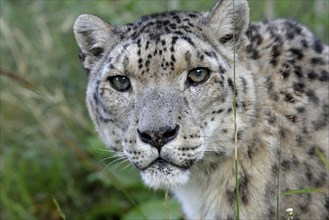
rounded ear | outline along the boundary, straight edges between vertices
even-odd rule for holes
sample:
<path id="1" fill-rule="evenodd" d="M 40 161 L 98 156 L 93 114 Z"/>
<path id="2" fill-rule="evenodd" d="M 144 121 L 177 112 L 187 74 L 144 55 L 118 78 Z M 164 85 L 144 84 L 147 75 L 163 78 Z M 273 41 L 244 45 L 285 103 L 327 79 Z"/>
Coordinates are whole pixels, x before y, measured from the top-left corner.
<path id="1" fill-rule="evenodd" d="M 244 33 L 247 29 L 249 24 L 249 9 L 248 5 L 247 0 L 220 0 L 213 8 L 209 14 L 208 17 L 210 24 L 215 30 L 218 34 L 220 43 L 224 44 L 233 39 L 233 33 L 238 40 L 243 32 Z"/>
<path id="2" fill-rule="evenodd" d="M 101 56 L 105 46 L 110 40 L 110 33 L 113 28 L 110 24 L 98 17 L 93 15 L 87 14 L 81 14 L 76 20 L 74 24 L 73 30 L 74 32 L 75 38 L 82 52 L 86 56 L 91 55 L 97 57 Z"/>

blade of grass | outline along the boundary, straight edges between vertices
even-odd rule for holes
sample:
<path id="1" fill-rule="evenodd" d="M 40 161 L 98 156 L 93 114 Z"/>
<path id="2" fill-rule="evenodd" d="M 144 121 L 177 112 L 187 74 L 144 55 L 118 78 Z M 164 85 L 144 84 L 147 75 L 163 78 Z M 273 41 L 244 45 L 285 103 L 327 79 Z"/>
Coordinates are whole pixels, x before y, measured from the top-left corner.
<path id="1" fill-rule="evenodd" d="M 319 158 L 323 164 L 324 164 L 328 171 L 329 171 L 329 162 L 324 153 L 322 152 L 318 149 L 316 149 L 315 152 L 316 154 Z"/>
<path id="2" fill-rule="evenodd" d="M 308 193 L 321 192 L 325 192 L 325 189 L 317 188 L 305 188 L 303 189 L 290 190 L 288 191 L 282 192 L 279 194 L 285 196 L 294 195 Z"/>
<path id="3" fill-rule="evenodd" d="M 54 197 L 53 200 L 53 201 L 56 207 L 56 209 L 59 215 L 62 219 L 62 220 L 66 220 L 66 216 L 64 212 L 62 210 L 58 202 Z"/>

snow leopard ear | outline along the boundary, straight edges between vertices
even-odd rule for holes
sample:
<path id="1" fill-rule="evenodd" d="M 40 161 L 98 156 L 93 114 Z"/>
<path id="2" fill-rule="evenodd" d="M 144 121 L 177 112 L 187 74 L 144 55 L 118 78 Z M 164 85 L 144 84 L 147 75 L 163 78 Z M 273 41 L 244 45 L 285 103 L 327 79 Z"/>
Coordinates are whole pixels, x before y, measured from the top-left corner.
<path id="1" fill-rule="evenodd" d="M 82 14 L 75 21 L 73 29 L 76 41 L 81 50 L 80 54 L 80 58 L 83 63 L 85 69 L 89 72 L 93 64 L 102 57 L 104 51 L 106 46 L 111 42 L 115 41 L 115 37 L 111 32 L 113 29 L 112 25 L 98 17 L 93 15 L 87 14 Z"/>
<path id="2" fill-rule="evenodd" d="M 225 44 L 229 42 L 233 42 L 233 34 L 235 34 L 236 39 L 239 39 L 243 33 L 247 30 L 249 23 L 249 9 L 248 5 L 247 0 L 220 0 L 213 8 L 210 12 L 208 16 L 211 25 L 215 30 L 218 34 L 220 43 Z"/>

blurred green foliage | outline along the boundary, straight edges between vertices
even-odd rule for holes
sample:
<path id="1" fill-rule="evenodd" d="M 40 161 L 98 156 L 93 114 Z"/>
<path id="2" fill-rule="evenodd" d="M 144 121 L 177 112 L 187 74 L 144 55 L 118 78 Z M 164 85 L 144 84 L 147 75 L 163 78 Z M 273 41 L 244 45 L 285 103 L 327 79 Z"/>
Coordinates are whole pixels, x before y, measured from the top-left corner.
<path id="1" fill-rule="evenodd" d="M 1 0 L 0 28 L 1 70 L 2 68 L 0 101 L 1 106 L 0 173 L 0 216 L 2 220 L 23 219 L 63 219 L 64 214 L 67 219 L 138 219 L 146 217 L 150 219 L 182 219 L 183 215 L 177 203 L 171 198 L 165 200 L 165 193 L 161 191 L 156 192 L 143 186 L 136 170 L 124 161 L 116 160 L 110 151 L 106 150 L 100 142 L 88 117 L 84 103 L 85 95 L 86 77 L 77 56 L 78 50 L 72 32 L 72 26 L 77 16 L 83 13 L 92 13 L 109 20 L 113 24 L 132 22 L 142 15 L 170 9 L 175 6 L 180 10 L 190 10 L 197 11 L 210 9 L 215 1 L 211 0 L 157 1 L 116 0 L 102 1 L 73 0 L 41 1 L 17 1 Z M 310 27 L 312 31 L 319 31 L 318 36 L 328 43 L 328 19 L 325 15 L 319 16 L 314 11 L 314 1 L 275 1 L 274 17 L 289 17 L 299 21 Z M 252 20 L 259 20 L 265 17 L 264 10 L 265 4 L 263 0 L 250 1 Z M 328 11 L 328 2 L 324 2 L 326 14 Z"/>

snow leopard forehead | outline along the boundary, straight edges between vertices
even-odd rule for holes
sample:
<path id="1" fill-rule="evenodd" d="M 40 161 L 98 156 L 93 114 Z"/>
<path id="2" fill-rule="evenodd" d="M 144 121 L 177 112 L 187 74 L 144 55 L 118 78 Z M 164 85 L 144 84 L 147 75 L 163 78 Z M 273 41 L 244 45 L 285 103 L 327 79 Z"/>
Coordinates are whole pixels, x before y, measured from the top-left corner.
<path id="1" fill-rule="evenodd" d="M 149 39 L 157 41 L 160 40 L 160 36 L 163 35 L 170 34 L 180 36 L 187 41 L 191 42 L 191 38 L 186 36 L 190 34 L 197 35 L 201 35 L 200 31 L 202 31 L 199 23 L 203 21 L 205 17 L 205 13 L 180 12 L 172 11 L 170 12 L 158 13 L 142 17 L 134 23 L 126 25 L 127 27 L 126 32 L 121 34 L 120 36 L 123 40 L 128 38 L 134 40 L 138 38 L 141 35 L 147 34 Z"/>

